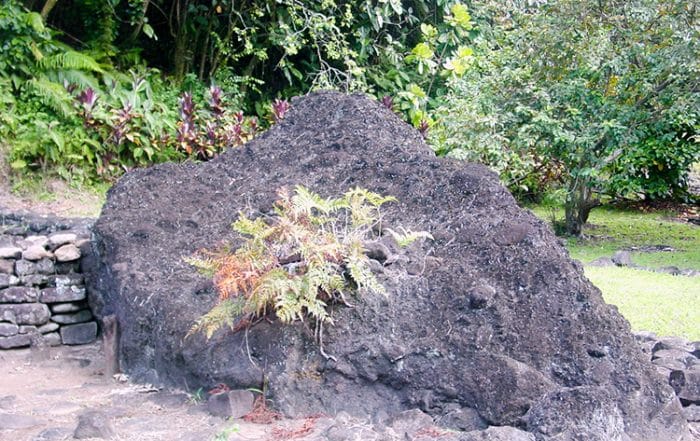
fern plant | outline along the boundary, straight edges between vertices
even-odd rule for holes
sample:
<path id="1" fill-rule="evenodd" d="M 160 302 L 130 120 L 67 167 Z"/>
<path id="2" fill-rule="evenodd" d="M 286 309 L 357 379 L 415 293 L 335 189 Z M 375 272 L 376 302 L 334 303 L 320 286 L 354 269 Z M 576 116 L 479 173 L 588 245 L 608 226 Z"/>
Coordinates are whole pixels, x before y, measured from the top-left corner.
<path id="1" fill-rule="evenodd" d="M 189 334 L 201 331 L 209 338 L 221 327 L 227 326 L 235 329 L 271 312 L 284 324 L 309 319 L 315 322 L 322 355 L 322 325 L 334 322 L 328 311 L 329 304 L 340 303 L 348 305 L 347 296 L 355 292 L 385 293 L 384 288 L 372 273 L 363 243 L 373 237 L 373 229 L 381 220 L 380 206 L 395 200 L 361 188 L 351 189 L 340 198 L 326 199 L 298 185 L 292 195 L 285 189 L 280 190 L 274 208 L 275 215 L 268 219 L 261 218 L 251 219 L 241 213 L 233 226 L 234 230 L 246 237 L 245 243 L 233 252 L 229 250 L 202 250 L 186 261 L 212 277 L 220 300 L 214 308 L 196 321 Z"/>

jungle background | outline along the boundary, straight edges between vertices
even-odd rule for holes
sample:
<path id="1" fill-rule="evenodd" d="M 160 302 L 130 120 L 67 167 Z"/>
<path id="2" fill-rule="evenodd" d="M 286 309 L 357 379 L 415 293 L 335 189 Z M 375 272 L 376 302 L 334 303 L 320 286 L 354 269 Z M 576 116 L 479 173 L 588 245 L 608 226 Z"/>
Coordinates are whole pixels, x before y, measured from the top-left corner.
<path id="1" fill-rule="evenodd" d="M 126 171 L 166 161 L 205 161 L 230 148 L 237 148 L 285 116 L 291 97 L 323 88 L 366 93 L 390 108 L 421 132 L 436 154 L 491 166 L 520 202 L 548 221 L 562 234 L 573 257 L 588 263 L 622 250 L 629 253 L 635 266 L 587 266 L 587 275 L 637 328 L 700 339 L 700 277 L 673 275 L 673 269 L 700 271 L 700 235 L 697 210 L 700 151 L 700 5 L 692 1 L 668 0 L 375 0 L 353 1 L 329 0 L 5 0 L 0 7 L 0 164 L 5 206 L 24 196 L 34 208 L 49 200 L 77 198 L 82 215 L 96 215 L 106 189 Z"/>

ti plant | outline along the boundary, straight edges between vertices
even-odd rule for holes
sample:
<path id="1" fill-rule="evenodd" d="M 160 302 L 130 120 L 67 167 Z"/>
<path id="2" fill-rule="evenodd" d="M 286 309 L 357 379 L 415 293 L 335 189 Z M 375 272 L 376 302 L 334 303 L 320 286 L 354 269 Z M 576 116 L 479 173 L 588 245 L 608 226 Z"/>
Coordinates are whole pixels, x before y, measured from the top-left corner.
<path id="1" fill-rule="evenodd" d="M 255 319 L 273 312 L 281 322 L 288 324 L 296 321 L 313 320 L 321 353 L 327 358 L 333 358 L 323 352 L 322 325 L 334 323 L 328 309 L 329 304 L 338 303 L 348 305 L 347 297 L 352 291 L 384 293 L 384 289 L 371 271 L 363 243 L 374 236 L 373 229 L 381 221 L 380 206 L 396 199 L 377 194 L 361 188 L 351 189 L 338 199 L 325 199 L 301 186 L 296 186 L 293 196 L 285 189 L 279 190 L 272 217 L 251 219 L 242 214 L 233 225 L 234 230 L 247 238 L 235 252 L 202 250 L 187 261 L 205 273 L 212 275 L 219 297 L 219 303 L 205 315 L 198 319 L 188 335 L 202 330 L 209 339 L 214 332 L 225 325 L 237 330 L 247 326 Z"/>
<path id="2" fill-rule="evenodd" d="M 245 118 L 242 112 L 227 113 L 222 90 L 219 86 L 212 85 L 209 90 L 209 98 L 206 112 L 197 113 L 191 94 L 184 93 L 179 102 L 180 106 L 179 111 L 180 120 L 177 124 L 177 130 L 176 137 L 179 149 L 189 155 L 194 155 L 197 159 L 204 160 L 211 159 L 228 148 L 242 145 L 256 135 L 258 130 L 258 123 L 256 118 Z M 207 122 L 202 124 L 203 119 Z"/>

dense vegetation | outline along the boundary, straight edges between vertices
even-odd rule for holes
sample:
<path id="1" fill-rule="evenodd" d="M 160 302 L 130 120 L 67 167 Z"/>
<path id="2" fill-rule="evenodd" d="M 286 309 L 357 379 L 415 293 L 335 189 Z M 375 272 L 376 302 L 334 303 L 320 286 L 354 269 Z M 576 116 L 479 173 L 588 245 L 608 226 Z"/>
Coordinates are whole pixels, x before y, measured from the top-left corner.
<path id="1" fill-rule="evenodd" d="M 195 0 L 7 0 L 0 9 L 0 141 L 15 174 L 54 173 L 79 184 L 113 179 L 128 169 L 168 160 L 209 159 L 223 150 L 242 144 L 285 115 L 290 97 L 320 88 L 367 92 L 401 114 L 425 135 L 437 154 L 483 162 L 498 171 L 506 184 L 523 199 L 559 194 L 566 207 L 564 226 L 569 233 L 578 234 L 590 211 L 602 198 L 686 198 L 686 172 L 700 157 L 700 8 L 693 2 L 677 0 L 473 0 L 371 0 L 352 2 L 337 0 L 253 0 L 245 3 Z"/>

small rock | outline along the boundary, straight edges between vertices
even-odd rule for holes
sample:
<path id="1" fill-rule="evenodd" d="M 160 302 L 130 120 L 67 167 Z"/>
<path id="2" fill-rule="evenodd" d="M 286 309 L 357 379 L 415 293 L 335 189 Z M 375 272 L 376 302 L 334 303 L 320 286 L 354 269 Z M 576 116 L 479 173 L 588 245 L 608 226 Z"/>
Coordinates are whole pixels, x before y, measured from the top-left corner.
<path id="1" fill-rule="evenodd" d="M 68 303 L 59 303 L 53 304 L 49 307 L 53 313 L 66 313 L 79 311 L 88 307 L 83 303 L 70 302 Z"/>
<path id="2" fill-rule="evenodd" d="M 444 414 L 439 421 L 439 425 L 462 431 L 469 431 L 485 429 L 489 426 L 480 416 L 476 410 L 466 407 L 462 407 L 454 403 L 453 408 L 448 408 L 444 409 Z"/>
<path id="3" fill-rule="evenodd" d="M 96 438 L 103 439 L 109 439 L 115 436 L 115 433 L 111 423 L 108 418 L 103 412 L 95 411 L 86 411 L 78 417 L 78 424 L 74 432 L 74 439 L 81 439 Z"/>
<path id="4" fill-rule="evenodd" d="M 19 330 L 19 328 L 16 324 L 8 323 L 0 323 L 0 337 L 7 337 L 12 336 L 18 334 Z"/>
<path id="5" fill-rule="evenodd" d="M 655 272 L 662 273 L 664 273 L 674 275 L 680 275 L 681 271 L 678 267 L 674 266 L 666 266 L 659 268 L 655 269 Z"/>
<path id="6" fill-rule="evenodd" d="M 11 274 L 0 274 L 0 289 L 6 288 L 10 286 L 14 286 L 18 284 L 20 281 L 17 277 Z"/>
<path id="7" fill-rule="evenodd" d="M 678 275 L 689 277 L 696 277 L 700 276 L 700 270 L 688 269 L 681 269 Z"/>
<path id="8" fill-rule="evenodd" d="M 24 304 L 0 304 L 0 320 L 7 321 L 20 325 L 42 325 L 48 322 L 50 317 L 50 312 L 47 305 L 36 303 L 26 303 Z"/>
<path id="9" fill-rule="evenodd" d="M 84 300 L 86 297 L 86 291 L 84 287 L 70 286 L 65 287 L 47 288 L 41 291 L 40 296 L 40 301 L 43 303 L 53 303 L 77 301 Z"/>
<path id="10" fill-rule="evenodd" d="M 600 257 L 588 263 L 587 266 L 598 267 L 604 267 L 615 266 L 615 263 L 611 258 L 607 257 Z"/>
<path id="11" fill-rule="evenodd" d="M 692 353 L 683 350 L 675 349 L 661 349 L 653 352 L 652 360 L 659 359 L 673 359 L 677 360 L 685 365 L 690 358 L 695 358 Z"/>
<path id="12" fill-rule="evenodd" d="M 488 285 L 483 284 L 473 287 L 469 292 L 469 304 L 470 308 L 475 309 L 482 309 L 487 306 L 488 303 L 492 298 L 495 294 L 495 289 Z"/>
<path id="13" fill-rule="evenodd" d="M 44 341 L 46 345 L 51 346 L 60 346 L 62 343 L 62 339 L 59 333 L 57 332 L 51 332 L 43 335 Z"/>
<path id="14" fill-rule="evenodd" d="M 24 276 L 36 273 L 36 264 L 27 260 L 17 260 L 15 263 L 15 271 L 16 275 L 20 276 Z"/>
<path id="15" fill-rule="evenodd" d="M 18 334 L 13 336 L 7 337 L 0 337 L 0 349 L 9 349 L 29 346 L 31 342 L 30 335 L 28 334 Z"/>
<path id="16" fill-rule="evenodd" d="M 11 430 L 26 429 L 34 427 L 42 423 L 41 421 L 33 417 L 24 415 L 5 413 L 0 413 L 0 430 Z"/>
<path id="17" fill-rule="evenodd" d="M 15 405 L 17 400 L 17 396 L 13 395 L 0 395 L 0 409 L 12 409 Z"/>
<path id="18" fill-rule="evenodd" d="M 0 248 L 0 259 L 17 259 L 21 258 L 22 254 L 22 249 L 18 247 L 12 246 L 5 246 Z"/>
<path id="19" fill-rule="evenodd" d="M 227 417 L 240 418 L 251 412 L 253 408 L 254 396 L 252 392 L 245 390 L 232 390 L 230 391 L 211 395 L 207 403 L 207 409 L 212 415 L 227 418 Z"/>
<path id="20" fill-rule="evenodd" d="M 700 371 L 675 371 L 671 373 L 669 382 L 674 389 L 677 387 L 680 389 L 677 394 L 681 401 L 685 406 L 692 404 L 700 405 Z"/>
<path id="21" fill-rule="evenodd" d="M 618 251 L 613 255 L 612 260 L 615 265 L 620 266 L 628 266 L 632 267 L 635 266 L 631 258 L 631 254 L 627 251 Z"/>
<path id="22" fill-rule="evenodd" d="M 51 320 L 57 323 L 62 324 L 70 324 L 81 323 L 89 321 L 93 319 L 92 313 L 88 310 L 82 310 L 78 312 L 70 314 L 54 314 L 51 318 Z"/>
<path id="23" fill-rule="evenodd" d="M 665 368 L 671 370 L 682 370 L 686 368 L 685 363 L 677 359 L 673 358 L 657 358 L 652 361 L 653 364 L 659 367 Z"/>
<path id="24" fill-rule="evenodd" d="M 15 286 L 0 291 L 0 302 L 5 303 L 19 303 L 36 302 L 39 295 L 39 291 L 35 288 L 20 286 Z"/>
<path id="25" fill-rule="evenodd" d="M 17 225 L 19 226 L 16 226 L 5 229 L 4 234 L 14 236 L 22 236 L 26 234 L 28 230 L 28 226 L 23 226 Z"/>
<path id="26" fill-rule="evenodd" d="M 656 342 L 658 338 L 655 333 L 648 331 L 638 331 L 633 333 L 634 339 L 640 342 L 645 342 L 652 341 Z"/>
<path id="27" fill-rule="evenodd" d="M 13 274 L 14 272 L 14 261 L 8 260 L 1 258 L 0 259 L 0 274 Z"/>
<path id="28" fill-rule="evenodd" d="M 28 325 L 20 325 L 18 329 L 18 333 L 21 334 L 29 334 L 38 332 L 38 330 L 36 326 Z"/>
<path id="29" fill-rule="evenodd" d="M 351 426 L 345 426 L 337 423 L 330 426 L 323 434 L 323 440 L 328 441 L 368 440 L 373 440 L 378 439 L 378 434 L 369 427 L 365 427 L 360 424 L 356 424 Z"/>
<path id="30" fill-rule="evenodd" d="M 493 426 L 484 430 L 468 432 L 459 438 L 460 441 L 535 441 L 535 437 L 533 434 L 508 426 L 497 427 Z M 561 438 L 564 439 L 575 439 L 573 438 Z M 575 438 L 578 439 L 586 439 L 584 438 Z"/>
<path id="31" fill-rule="evenodd" d="M 61 287 L 69 287 L 72 285 L 79 286 L 84 284 L 84 275 L 77 273 L 71 273 L 69 274 L 64 274 L 55 276 L 54 281 L 55 285 L 60 288 Z"/>
<path id="32" fill-rule="evenodd" d="M 654 352 L 662 350 L 678 350 L 687 352 L 691 352 L 695 349 L 693 345 L 686 340 L 679 337 L 665 337 L 657 341 L 652 350 Z"/>
<path id="33" fill-rule="evenodd" d="M 26 237 L 20 244 L 27 248 L 34 246 L 38 246 L 45 247 L 48 242 L 48 238 L 45 236 L 32 235 Z"/>
<path id="34" fill-rule="evenodd" d="M 434 425 L 432 417 L 418 409 L 411 409 L 400 413 L 389 419 L 388 424 L 402 439 L 413 439 L 418 432 Z"/>
<path id="35" fill-rule="evenodd" d="M 27 334 L 30 336 L 30 351 L 29 360 L 33 363 L 37 363 L 49 360 L 51 355 L 49 349 L 47 342 L 42 334 L 35 333 L 31 334 Z"/>
<path id="36" fill-rule="evenodd" d="M 700 405 L 696 405 L 694 404 L 687 407 L 683 408 L 683 413 L 687 420 L 687 421 L 692 422 L 700 422 Z"/>
<path id="37" fill-rule="evenodd" d="M 44 334 L 52 332 L 58 330 L 59 326 L 57 323 L 51 322 L 49 322 L 44 325 L 40 326 L 37 328 L 38 332 Z"/>
<path id="38" fill-rule="evenodd" d="M 55 263 L 55 272 L 58 274 L 68 274 L 78 272 L 80 268 L 80 261 L 73 261 L 71 262 L 59 262 Z"/>
<path id="39" fill-rule="evenodd" d="M 33 274 L 21 277 L 22 284 L 29 286 L 34 286 L 41 287 L 47 285 L 48 281 L 48 276 L 45 274 Z"/>
<path id="40" fill-rule="evenodd" d="M 36 264 L 36 269 L 37 273 L 47 275 L 55 273 L 55 266 L 52 260 L 48 258 L 40 259 Z"/>
<path id="41" fill-rule="evenodd" d="M 54 251 L 55 258 L 59 262 L 64 262 L 75 261 L 81 257 L 81 253 L 79 248 L 72 244 L 68 244 L 62 246 Z"/>
<path id="42" fill-rule="evenodd" d="M 57 441 L 66 440 L 70 437 L 71 433 L 70 429 L 64 428 L 50 428 L 44 430 L 32 439 L 32 441 Z"/>
<path id="43" fill-rule="evenodd" d="M 49 236 L 48 241 L 48 245 L 50 249 L 55 249 L 63 245 L 73 242 L 77 240 L 77 235 L 73 233 L 56 233 Z"/>
<path id="44" fill-rule="evenodd" d="M 653 340 L 639 342 L 641 341 L 637 340 L 642 351 L 648 358 L 650 361 L 652 357 L 652 352 L 653 348 L 656 344 L 657 343 Z"/>
<path id="45" fill-rule="evenodd" d="M 87 344 L 95 341 L 97 333 L 97 322 L 92 322 L 69 325 L 60 327 L 60 333 L 63 344 L 70 345 L 74 345 Z"/>
<path id="46" fill-rule="evenodd" d="M 365 253 L 369 258 L 374 260 L 382 264 L 388 260 L 392 254 L 388 247 L 380 241 L 369 241 L 364 244 Z"/>
<path id="47" fill-rule="evenodd" d="M 46 250 L 43 246 L 39 245 L 33 245 L 28 248 L 22 252 L 22 259 L 30 261 L 37 261 L 46 258 L 52 257 L 52 254 Z"/>

